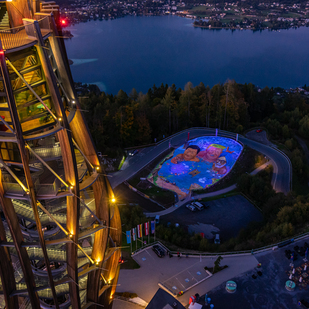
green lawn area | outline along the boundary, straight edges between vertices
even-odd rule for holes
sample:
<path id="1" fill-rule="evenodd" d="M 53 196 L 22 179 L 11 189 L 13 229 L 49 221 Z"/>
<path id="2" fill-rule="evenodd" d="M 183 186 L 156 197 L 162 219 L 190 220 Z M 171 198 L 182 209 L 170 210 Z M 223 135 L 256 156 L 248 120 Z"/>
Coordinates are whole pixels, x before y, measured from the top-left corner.
<path id="1" fill-rule="evenodd" d="M 127 244 L 126 240 L 126 236 L 127 235 L 123 234 L 122 241 L 122 249 L 121 247 L 122 258 L 124 259 L 124 263 L 122 264 L 121 265 L 121 269 L 136 269 L 140 268 L 140 266 L 131 256 L 131 249 L 130 244 Z M 132 251 L 135 250 L 135 241 L 134 244 L 132 242 Z M 141 246 L 141 244 L 139 241 L 138 243 L 138 248 L 142 247 Z"/>

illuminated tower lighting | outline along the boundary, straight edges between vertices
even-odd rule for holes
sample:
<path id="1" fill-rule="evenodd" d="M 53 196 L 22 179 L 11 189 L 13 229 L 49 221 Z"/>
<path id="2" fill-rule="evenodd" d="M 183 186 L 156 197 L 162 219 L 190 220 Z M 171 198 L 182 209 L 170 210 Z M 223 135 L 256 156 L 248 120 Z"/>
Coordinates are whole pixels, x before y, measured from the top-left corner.
<path id="1" fill-rule="evenodd" d="M 102 308 L 111 308 L 119 273 L 119 265 L 121 237 L 121 227 L 119 212 L 116 204 L 111 205 L 110 201 L 114 195 L 104 172 L 98 173 L 101 167 L 75 92 L 62 37 L 59 7 L 53 1 L 47 2 L 19 0 L 14 0 L 1 3 L 3 14 L 9 17 L 5 30 L 0 30 L 0 214 L 0 272 L 2 291 L 0 298 L 0 308 L 16 309 L 30 301 L 31 308 Z M 111 278 L 108 283 L 104 278 Z"/>

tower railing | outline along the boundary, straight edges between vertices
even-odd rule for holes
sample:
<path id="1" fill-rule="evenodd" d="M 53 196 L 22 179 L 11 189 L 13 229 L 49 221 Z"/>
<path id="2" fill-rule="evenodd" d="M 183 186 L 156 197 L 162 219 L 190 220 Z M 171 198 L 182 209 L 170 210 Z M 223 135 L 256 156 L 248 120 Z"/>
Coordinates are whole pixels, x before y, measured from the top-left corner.
<path id="1" fill-rule="evenodd" d="M 34 24 L 35 20 L 27 19 L 23 19 L 24 25 L 18 27 L 5 29 L 0 31 L 0 39 L 4 50 L 8 50 L 17 48 L 26 45 L 31 44 L 35 44 L 37 40 L 35 35 Z M 47 35 L 51 32 L 49 16 L 45 16 L 44 18 L 37 20 L 43 36 Z"/>

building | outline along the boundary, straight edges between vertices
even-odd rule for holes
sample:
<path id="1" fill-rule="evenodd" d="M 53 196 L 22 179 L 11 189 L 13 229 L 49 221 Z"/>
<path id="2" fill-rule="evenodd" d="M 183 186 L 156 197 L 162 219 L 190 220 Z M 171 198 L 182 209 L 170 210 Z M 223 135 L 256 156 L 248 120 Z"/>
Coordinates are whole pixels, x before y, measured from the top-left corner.
<path id="1" fill-rule="evenodd" d="M 147 309 L 185 309 L 185 307 L 175 298 L 164 290 L 160 288 L 159 288 L 156 293 L 151 300 L 146 308 Z"/>
<path id="2" fill-rule="evenodd" d="M 13 0 L 0 3 L 0 139 L 1 143 L 0 156 L 0 210 L 1 214 L 0 227 L 0 308 L 85 308 L 111 308 L 119 272 L 121 233 L 120 215 L 109 183 L 101 168 L 97 154 L 74 92 L 73 83 L 61 34 L 61 29 L 57 5 L 53 2 L 42 2 L 35 0 Z"/>

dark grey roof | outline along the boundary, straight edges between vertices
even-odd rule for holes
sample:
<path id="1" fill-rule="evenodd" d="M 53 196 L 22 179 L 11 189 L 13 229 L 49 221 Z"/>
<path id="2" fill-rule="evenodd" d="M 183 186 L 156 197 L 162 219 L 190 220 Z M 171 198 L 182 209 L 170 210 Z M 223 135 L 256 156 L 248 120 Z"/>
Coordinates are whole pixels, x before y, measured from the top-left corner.
<path id="1" fill-rule="evenodd" d="M 185 307 L 175 298 L 171 295 L 162 289 L 160 287 L 146 308 L 147 309 L 165 309 L 169 308 L 176 309 L 185 309 Z M 173 305 L 175 304 L 176 306 Z"/>

